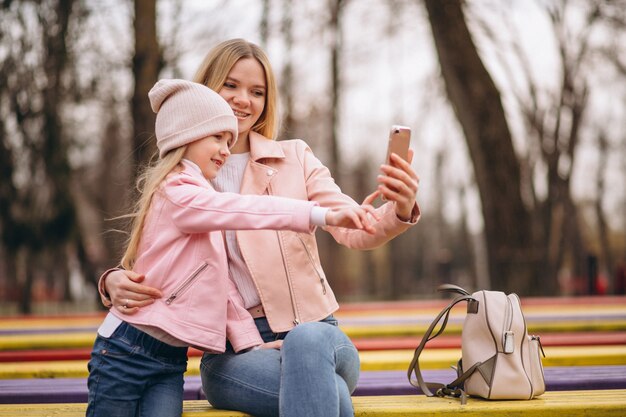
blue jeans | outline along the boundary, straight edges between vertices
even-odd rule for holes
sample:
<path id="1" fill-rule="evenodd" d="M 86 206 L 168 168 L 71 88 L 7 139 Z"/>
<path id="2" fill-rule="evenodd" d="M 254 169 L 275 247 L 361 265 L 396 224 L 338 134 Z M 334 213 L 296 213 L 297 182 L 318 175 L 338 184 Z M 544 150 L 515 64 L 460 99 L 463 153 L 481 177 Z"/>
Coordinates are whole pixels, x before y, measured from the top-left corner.
<path id="1" fill-rule="evenodd" d="M 182 415 L 184 373 L 187 367 L 187 348 L 168 345 L 123 322 L 109 338 L 98 336 L 95 341 L 89 364 L 87 417 L 173 417 Z"/>
<path id="2" fill-rule="evenodd" d="M 211 404 L 217 408 L 242 411 L 258 417 L 293 417 L 334 416 L 346 417 L 354 415 L 351 397 L 358 380 L 360 363 L 358 353 L 352 342 L 337 326 L 336 320 L 331 316 L 323 321 L 300 324 L 287 333 L 276 334 L 272 332 L 265 318 L 254 319 L 265 342 L 284 338 L 282 349 L 257 350 L 235 355 L 230 347 L 222 355 L 204 354 L 201 364 L 201 374 L 204 392 Z"/>

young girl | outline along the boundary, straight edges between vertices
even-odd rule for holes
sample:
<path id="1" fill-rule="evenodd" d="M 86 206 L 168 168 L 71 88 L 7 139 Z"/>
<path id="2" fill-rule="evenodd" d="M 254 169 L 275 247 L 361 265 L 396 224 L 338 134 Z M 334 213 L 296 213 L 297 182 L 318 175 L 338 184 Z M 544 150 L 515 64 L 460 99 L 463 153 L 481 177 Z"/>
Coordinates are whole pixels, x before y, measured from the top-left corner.
<path id="1" fill-rule="evenodd" d="M 226 251 L 221 229 L 272 229 L 311 233 L 314 225 L 327 225 L 372 230 L 367 220 L 367 213 L 374 213 L 371 207 L 324 209 L 309 201 L 278 197 L 243 195 L 216 192 L 209 184 L 223 164 L 237 138 L 237 120 L 228 104 L 219 95 L 203 85 L 181 80 L 161 80 L 149 92 L 152 109 L 157 113 L 155 131 L 161 160 L 144 174 L 142 194 L 137 204 L 129 243 L 122 260 L 122 266 L 150 276 L 150 284 L 160 289 L 164 297 L 132 316 L 124 316 L 113 308 L 99 329 L 89 364 L 89 386 L 88 416 L 176 416 L 182 414 L 183 376 L 186 369 L 188 345 L 213 353 L 224 352 L 227 338 L 235 351 L 263 347 L 263 341 L 235 286 L 228 276 Z"/>

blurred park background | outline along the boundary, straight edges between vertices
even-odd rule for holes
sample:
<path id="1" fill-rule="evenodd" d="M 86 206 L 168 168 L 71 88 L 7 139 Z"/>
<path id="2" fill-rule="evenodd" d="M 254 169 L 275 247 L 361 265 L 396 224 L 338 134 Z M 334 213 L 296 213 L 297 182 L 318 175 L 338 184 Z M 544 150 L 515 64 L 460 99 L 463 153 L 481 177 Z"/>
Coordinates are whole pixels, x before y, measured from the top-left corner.
<path id="1" fill-rule="evenodd" d="M 281 91 L 282 138 L 304 138 L 328 167 L 343 190 L 359 201 L 374 189 L 378 166 L 382 162 L 390 124 L 403 124 L 412 127 L 413 166 L 421 179 L 418 199 L 423 215 L 417 226 L 385 246 L 370 252 L 347 251 L 319 230 L 320 250 L 326 273 L 340 301 L 432 298 L 437 284 L 450 281 L 472 289 L 487 288 L 518 292 L 522 296 L 624 293 L 626 255 L 626 1 L 569 0 L 111 0 L 1 0 L 0 17 L 0 314 L 37 313 L 43 314 L 98 310 L 95 283 L 102 271 L 118 263 L 124 241 L 123 224 L 111 219 L 129 210 L 138 165 L 153 157 L 153 117 L 146 94 L 159 77 L 191 78 L 209 48 L 221 41 L 238 36 L 263 46 L 272 61 Z"/>

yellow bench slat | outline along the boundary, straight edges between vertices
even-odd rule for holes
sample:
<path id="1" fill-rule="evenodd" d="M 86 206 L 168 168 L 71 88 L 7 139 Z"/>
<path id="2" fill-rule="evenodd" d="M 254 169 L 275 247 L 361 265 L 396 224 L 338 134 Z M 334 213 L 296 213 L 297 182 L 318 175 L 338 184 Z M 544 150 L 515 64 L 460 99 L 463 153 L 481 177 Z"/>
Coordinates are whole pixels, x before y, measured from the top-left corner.
<path id="1" fill-rule="evenodd" d="M 626 317 L 625 319 L 607 320 L 582 320 L 563 322 L 558 321 L 552 322 L 543 322 L 527 323 L 529 334 L 555 333 L 572 332 L 615 331 L 622 331 L 626 330 Z M 381 324 L 359 325 L 342 325 L 340 326 L 347 335 L 351 338 L 384 337 L 413 336 L 419 339 L 427 330 L 430 324 L 408 324 Z M 445 334 L 460 334 L 463 326 L 459 323 L 449 323 L 446 327 Z"/>
<path id="2" fill-rule="evenodd" d="M 522 308 L 527 319 L 542 318 L 553 316 L 558 318 L 568 316 L 577 317 L 589 317 L 589 315 L 626 315 L 626 297 L 624 304 L 588 304 L 564 305 L 524 305 L 524 301 L 522 298 Z M 448 303 L 441 303 L 440 307 L 395 307 L 392 301 L 388 306 L 379 308 L 354 310 L 347 308 L 345 309 L 341 308 L 334 314 L 338 319 L 342 319 L 366 317 L 387 317 L 391 316 L 406 317 L 414 317 L 418 316 L 433 319 Z M 465 318 L 466 312 L 462 305 L 451 309 L 450 318 Z M 349 305 L 349 302 L 341 306 Z"/>
<path id="3" fill-rule="evenodd" d="M 612 346 L 579 346 L 543 347 L 547 357 L 542 359 L 543 366 L 580 366 L 603 365 L 626 365 L 626 346 L 614 345 Z M 380 370 L 405 370 L 413 357 L 414 350 L 387 350 L 383 351 L 360 351 L 361 369 L 369 371 Z M 461 355 L 460 349 L 431 349 L 427 347 L 420 356 L 420 369 L 444 369 L 456 364 Z"/>
<path id="4" fill-rule="evenodd" d="M 93 346 L 94 341 L 96 337 L 96 333 L 92 331 L 87 332 L 64 333 L 58 334 L 53 333 L 43 334 L 6 335 L 0 335 L 0 351 L 17 350 L 58 349 L 81 348 L 89 347 Z"/>
<path id="5" fill-rule="evenodd" d="M 603 365 L 626 365 L 626 346 L 615 346 L 545 347 L 546 356 L 543 360 L 544 366 L 580 366 Z M 87 361 L 83 360 L 69 361 L 37 362 L 12 362 L 0 363 L 0 379 L 41 378 L 59 378 L 84 377 L 88 376 Z M 361 370 L 365 371 L 386 370 L 406 370 L 413 356 L 413 350 L 390 350 L 386 351 L 364 351 L 359 353 L 361 361 Z M 461 354 L 460 349 L 425 349 L 420 359 L 420 369 L 444 369 L 456 364 Z M 198 375 L 200 358 L 193 357 L 189 359 L 187 375 Z"/>
<path id="6" fill-rule="evenodd" d="M 82 348 L 92 346 L 96 335 L 95 331 L 86 331 L 84 332 L 47 333 L 0 335 L 0 350 L 51 349 Z M 556 322 L 534 323 L 528 324 L 529 334 L 555 333 L 562 332 L 613 331 L 626 331 L 626 319 L 622 320 L 584 320 L 568 322 Z M 372 324 L 368 325 L 344 325 L 340 326 L 350 338 L 387 337 L 412 336 L 416 338 L 416 345 L 428 328 L 428 324 Z M 460 334 L 462 325 L 451 323 L 446 328 L 446 334 Z"/>
<path id="7" fill-rule="evenodd" d="M 528 401 L 490 401 L 470 398 L 467 405 L 462 406 L 457 399 L 437 398 L 429 398 L 422 395 L 353 397 L 355 417 L 454 417 L 461 415 L 467 417 L 499 416 L 504 417 L 559 417 L 563 416 L 574 417 L 623 417 L 626 410 L 626 390 L 596 390 L 592 391 L 571 391 L 549 392 L 538 398 Z M 85 415 L 86 404 L 16 404 L 14 405 L 0 405 L 0 417 L 40 417 L 53 415 L 59 417 L 81 417 Z M 251 417 L 247 414 L 214 409 L 204 400 L 184 401 L 183 417 Z"/>

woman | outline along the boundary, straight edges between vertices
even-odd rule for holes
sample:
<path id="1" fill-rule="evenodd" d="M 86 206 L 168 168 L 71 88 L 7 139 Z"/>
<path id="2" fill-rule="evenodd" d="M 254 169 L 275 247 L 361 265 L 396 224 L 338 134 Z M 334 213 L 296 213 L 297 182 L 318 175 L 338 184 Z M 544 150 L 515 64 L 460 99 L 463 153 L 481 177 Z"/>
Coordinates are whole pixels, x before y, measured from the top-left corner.
<path id="1" fill-rule="evenodd" d="M 258 349 L 236 354 L 229 345 L 226 353 L 220 355 L 204 354 L 201 369 L 204 392 L 214 407 L 243 411 L 258 416 L 353 416 L 350 394 L 356 386 L 359 372 L 358 352 L 332 316 L 338 305 L 321 267 L 314 235 L 280 231 L 233 231 L 225 234 L 229 257 L 229 271 L 265 342 L 284 340 L 281 349 Z M 278 124 L 277 89 L 273 72 L 265 53 L 255 45 L 239 38 L 221 43 L 208 54 L 194 79 L 219 93 L 229 104 L 238 120 L 238 140 L 213 184 L 217 190 L 254 194 L 267 194 L 315 201 L 326 208 L 359 205 L 338 188 L 327 169 L 301 140 L 274 141 Z M 418 178 L 409 163 L 394 155 L 393 166 L 382 165 L 378 189 L 363 202 L 368 204 L 381 194 L 388 202 L 376 210 L 375 233 L 326 228 L 340 244 L 356 249 L 371 249 L 382 245 L 416 223 L 420 213 L 415 201 L 418 185 Z M 128 271 L 109 270 L 102 276 L 100 287 L 104 304 L 130 314 L 162 297 L 160 291 L 140 284 L 143 277 Z"/>

